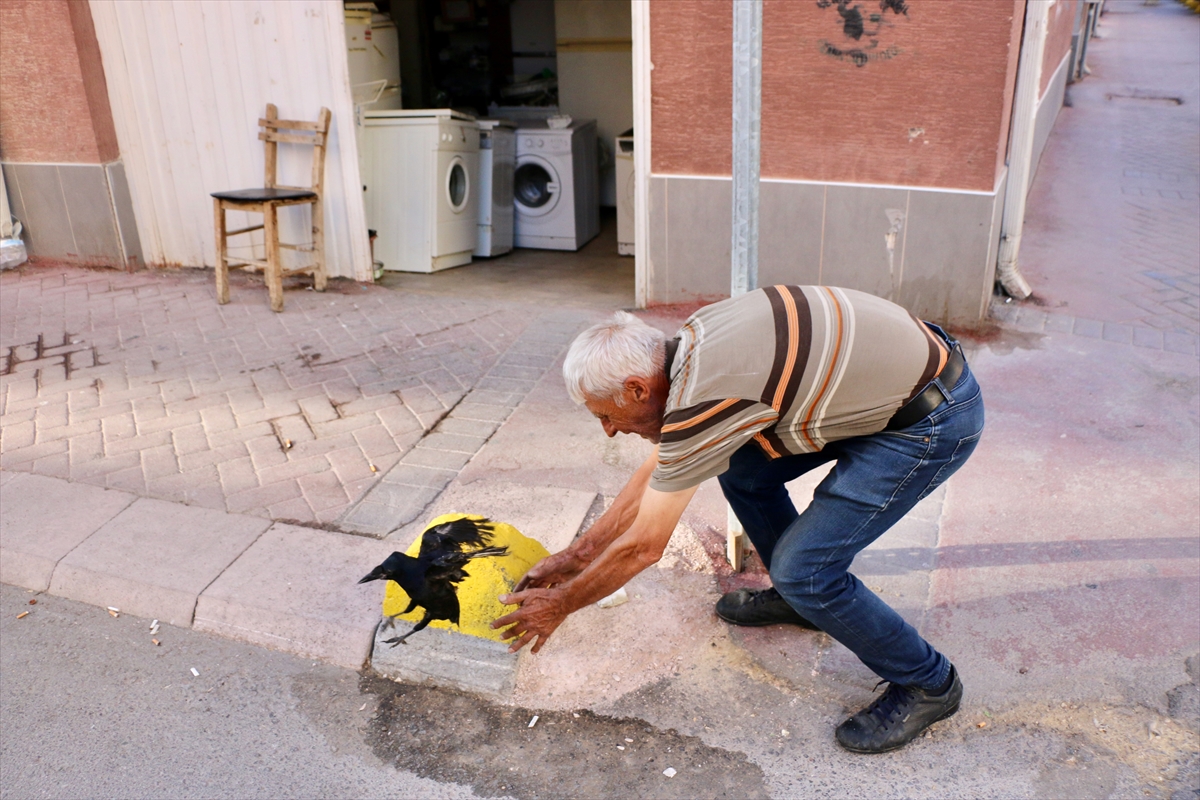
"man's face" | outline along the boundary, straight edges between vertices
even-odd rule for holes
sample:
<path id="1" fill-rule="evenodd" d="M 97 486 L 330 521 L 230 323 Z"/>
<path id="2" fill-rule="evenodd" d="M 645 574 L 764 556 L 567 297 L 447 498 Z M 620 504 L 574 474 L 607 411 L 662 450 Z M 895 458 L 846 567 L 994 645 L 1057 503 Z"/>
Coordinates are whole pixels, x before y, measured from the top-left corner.
<path id="1" fill-rule="evenodd" d="M 635 434 L 655 444 L 660 442 L 664 406 L 646 382 L 631 378 L 626 384 L 623 395 L 624 405 L 618 405 L 614 399 L 603 400 L 591 398 L 585 399 L 585 405 L 600 422 L 607 436 L 613 437 L 618 433 Z"/>

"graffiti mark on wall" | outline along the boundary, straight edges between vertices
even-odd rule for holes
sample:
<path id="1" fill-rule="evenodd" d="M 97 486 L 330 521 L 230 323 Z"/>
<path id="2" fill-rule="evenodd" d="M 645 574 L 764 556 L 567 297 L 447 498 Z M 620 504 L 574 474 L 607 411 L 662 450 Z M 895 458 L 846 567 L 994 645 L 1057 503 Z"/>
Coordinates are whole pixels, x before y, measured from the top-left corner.
<path id="1" fill-rule="evenodd" d="M 821 40 L 820 45 L 823 53 L 839 60 L 851 62 L 857 67 L 862 67 L 871 61 L 892 59 L 902 51 L 894 45 L 881 46 L 881 40 L 887 29 L 894 25 L 895 18 L 902 16 L 907 18 L 909 7 L 907 0 L 877 0 L 878 11 L 870 10 L 870 4 L 864 9 L 864 4 L 853 0 L 816 0 L 817 7 L 821 9 L 836 8 L 839 16 L 841 32 L 846 42 L 836 45 L 827 40 Z"/>

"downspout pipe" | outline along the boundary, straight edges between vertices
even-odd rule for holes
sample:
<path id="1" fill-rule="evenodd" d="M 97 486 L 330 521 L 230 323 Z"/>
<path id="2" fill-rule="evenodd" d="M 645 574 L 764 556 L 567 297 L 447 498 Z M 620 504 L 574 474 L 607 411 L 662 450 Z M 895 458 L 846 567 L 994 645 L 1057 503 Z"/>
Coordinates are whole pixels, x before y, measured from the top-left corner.
<path id="1" fill-rule="evenodd" d="M 732 202 L 731 277 L 731 297 L 757 289 L 760 156 L 762 21 L 762 0 L 733 0 L 733 7 Z"/>
<path id="2" fill-rule="evenodd" d="M 762 0 L 733 0 L 732 207 L 731 262 L 731 296 L 735 297 L 758 288 L 758 267 L 762 33 Z M 730 506 L 727 510 L 727 557 L 734 571 L 742 570 L 746 543 L 744 529 Z"/>
<path id="3" fill-rule="evenodd" d="M 1032 295 L 1032 289 L 1019 270 L 1018 261 L 1030 178 L 1033 170 L 1032 162 L 1036 115 L 1047 31 L 1050 3 L 1028 0 L 1026 4 L 1024 33 L 1019 62 L 1017 84 L 1014 101 L 1009 168 L 997 262 L 997 280 L 1008 294 L 1020 300 Z"/>

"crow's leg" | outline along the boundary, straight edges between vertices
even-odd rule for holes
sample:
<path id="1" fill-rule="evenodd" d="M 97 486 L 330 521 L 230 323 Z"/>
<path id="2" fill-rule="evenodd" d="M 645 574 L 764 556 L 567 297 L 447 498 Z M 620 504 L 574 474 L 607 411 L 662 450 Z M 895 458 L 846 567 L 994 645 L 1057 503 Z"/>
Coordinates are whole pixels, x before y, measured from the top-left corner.
<path id="1" fill-rule="evenodd" d="M 395 620 L 400 616 L 408 613 L 415 609 L 418 605 L 416 600 L 410 600 L 408 607 L 403 611 L 396 615 L 386 616 L 382 623 L 381 628 L 382 629 L 390 630 L 394 628 Z"/>
<path id="2" fill-rule="evenodd" d="M 431 622 L 433 618 L 430 612 L 426 611 L 423 619 L 419 622 L 407 633 L 402 636 L 391 638 L 383 642 L 394 646 L 398 644 L 406 644 L 406 639 L 413 634 L 425 628 Z"/>

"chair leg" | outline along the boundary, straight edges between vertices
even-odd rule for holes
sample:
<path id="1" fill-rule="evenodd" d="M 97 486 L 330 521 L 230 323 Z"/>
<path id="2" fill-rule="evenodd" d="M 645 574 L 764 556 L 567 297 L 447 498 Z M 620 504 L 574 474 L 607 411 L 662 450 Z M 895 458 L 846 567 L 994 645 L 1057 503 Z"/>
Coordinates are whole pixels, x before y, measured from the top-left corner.
<path id="1" fill-rule="evenodd" d="M 277 206 L 266 202 L 263 209 L 264 219 L 264 240 L 267 258 L 267 267 L 264 272 L 264 276 L 269 292 L 271 308 L 276 312 L 282 312 L 284 307 L 279 240 L 277 226 Z"/>
<path id="2" fill-rule="evenodd" d="M 228 279 L 226 221 L 221 199 L 214 198 L 214 210 L 216 249 L 217 258 L 216 262 L 215 275 L 217 302 L 226 305 L 229 301 L 229 283 Z"/>
<path id="3" fill-rule="evenodd" d="M 323 210 L 322 200 L 318 199 L 313 204 L 312 212 L 313 234 L 314 273 L 313 274 L 315 291 L 322 292 L 326 289 L 327 278 L 325 260 L 325 244 Z"/>

